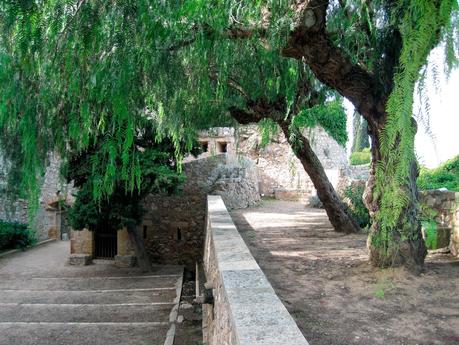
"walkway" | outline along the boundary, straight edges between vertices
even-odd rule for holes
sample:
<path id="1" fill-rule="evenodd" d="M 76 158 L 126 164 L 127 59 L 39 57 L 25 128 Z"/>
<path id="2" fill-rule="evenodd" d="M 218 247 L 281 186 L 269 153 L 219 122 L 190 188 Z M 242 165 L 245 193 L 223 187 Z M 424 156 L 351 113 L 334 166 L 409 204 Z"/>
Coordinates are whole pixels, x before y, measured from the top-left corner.
<path id="1" fill-rule="evenodd" d="M 0 259 L 0 345 L 133 345 L 165 345 L 166 335 L 173 325 L 169 321 L 172 311 L 178 302 L 178 293 L 181 287 L 182 268 L 174 266 L 160 266 L 153 273 L 143 274 L 137 269 L 118 269 L 110 263 L 99 262 L 93 265 L 84 267 L 76 267 L 68 265 L 69 242 L 54 242 L 31 250 Z"/>
<path id="2" fill-rule="evenodd" d="M 334 232 L 323 210 L 307 208 L 298 203 L 282 201 L 263 201 L 261 206 L 231 212 L 232 217 L 237 227 L 266 276 L 310 343 L 316 345 L 370 344 L 413 345 L 455 345 L 459 344 L 459 260 L 444 254 L 429 255 L 426 260 L 426 272 L 417 278 L 401 269 L 383 270 L 372 268 L 368 263 L 365 234 L 344 235 Z"/>

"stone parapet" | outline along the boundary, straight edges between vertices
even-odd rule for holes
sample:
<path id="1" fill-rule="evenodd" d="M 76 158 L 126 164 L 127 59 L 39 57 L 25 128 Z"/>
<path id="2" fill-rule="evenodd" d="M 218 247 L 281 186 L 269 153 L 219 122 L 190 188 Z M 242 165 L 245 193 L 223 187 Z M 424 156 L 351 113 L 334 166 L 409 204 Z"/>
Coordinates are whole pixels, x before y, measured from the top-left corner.
<path id="1" fill-rule="evenodd" d="M 204 265 L 207 281 L 206 285 L 213 289 L 214 304 L 204 304 L 203 311 L 203 324 L 204 342 L 209 345 L 309 345 L 293 319 L 279 299 L 239 234 L 220 196 L 207 196 L 207 226 L 204 256 Z"/>

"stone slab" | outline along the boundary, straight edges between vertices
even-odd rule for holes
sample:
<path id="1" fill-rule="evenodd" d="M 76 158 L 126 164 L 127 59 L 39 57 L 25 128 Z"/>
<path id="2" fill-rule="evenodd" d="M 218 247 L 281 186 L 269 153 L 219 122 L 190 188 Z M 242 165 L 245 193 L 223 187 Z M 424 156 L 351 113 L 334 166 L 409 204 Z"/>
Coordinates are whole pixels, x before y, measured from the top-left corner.
<path id="1" fill-rule="evenodd" d="M 92 262 L 92 256 L 88 254 L 71 254 L 69 258 L 69 263 L 70 265 L 79 266 L 86 266 L 91 264 Z"/>

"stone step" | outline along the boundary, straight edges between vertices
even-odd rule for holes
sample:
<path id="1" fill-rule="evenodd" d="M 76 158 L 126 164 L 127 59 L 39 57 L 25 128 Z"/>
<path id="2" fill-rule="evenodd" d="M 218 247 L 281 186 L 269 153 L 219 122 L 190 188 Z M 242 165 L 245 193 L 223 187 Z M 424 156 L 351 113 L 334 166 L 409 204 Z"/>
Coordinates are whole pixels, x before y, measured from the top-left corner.
<path id="1" fill-rule="evenodd" d="M 128 345 L 163 345 L 169 326 L 165 324 L 151 323 L 100 324 L 48 323 L 0 323 L 0 344 L 5 345 Z"/>
<path id="2" fill-rule="evenodd" d="M 13 279 L 3 280 L 0 281 L 0 290 L 44 290 L 57 291 L 64 290 L 68 291 L 79 290 L 109 290 L 134 289 L 157 288 L 155 289 L 175 288 L 178 278 L 177 276 L 138 276 L 136 277 L 115 277 L 73 278 L 50 277 L 46 278 Z"/>
<path id="3" fill-rule="evenodd" d="M 106 322 L 110 323 L 129 322 L 168 322 L 170 313 L 173 306 L 161 304 L 129 305 L 124 304 L 120 305 L 110 305 L 58 304 L 2 304 L 0 307 L 0 323 L 7 322 L 35 322 L 82 323 L 100 323 Z"/>
<path id="4" fill-rule="evenodd" d="M 40 291 L 18 290 L 12 290 L 4 291 L 0 290 L 0 303 L 29 303 L 52 304 L 106 304 L 131 303 L 173 302 L 176 296 L 176 292 L 173 288 L 166 290 L 146 290 L 142 291 L 136 290 L 112 291 L 110 292 L 100 291 Z"/>

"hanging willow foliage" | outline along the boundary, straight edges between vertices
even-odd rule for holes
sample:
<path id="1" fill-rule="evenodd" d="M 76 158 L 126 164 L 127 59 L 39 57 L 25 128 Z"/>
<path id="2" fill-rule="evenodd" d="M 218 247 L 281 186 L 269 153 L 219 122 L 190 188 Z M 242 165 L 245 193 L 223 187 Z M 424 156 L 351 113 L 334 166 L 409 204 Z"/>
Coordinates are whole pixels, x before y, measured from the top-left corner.
<path id="1" fill-rule="evenodd" d="M 43 174 L 49 152 L 57 151 L 65 162 L 69 152 L 83 151 L 97 142 L 99 150 L 92 158 L 94 197 L 100 198 L 113 192 L 115 174 L 125 183 L 128 191 L 141 187 L 141 167 L 134 138 L 141 133 L 145 123 L 154 124 L 156 140 L 171 139 L 178 159 L 190 148 L 197 130 L 215 125 L 233 124 L 226 111 L 231 107 L 244 107 L 247 100 L 262 99 L 269 103 L 283 102 L 287 112 L 295 100 L 299 78 L 306 68 L 303 62 L 308 60 L 310 65 L 324 56 L 295 60 L 283 57 L 281 51 L 298 22 L 303 7 L 314 1 L 272 0 L 250 1 L 221 0 L 217 1 L 95 0 L 10 0 L 0 2 L 0 140 L 4 154 L 11 163 L 10 175 L 12 180 L 22 182 L 19 189 L 38 200 L 39 176 Z M 351 63 L 364 71 L 383 89 L 378 95 L 391 94 L 387 107 L 388 122 L 380 137 L 382 157 L 377 169 L 376 199 L 380 199 L 381 209 L 377 216 L 387 229 L 393 229 L 407 200 L 402 187 L 406 183 L 409 162 L 413 159 L 412 93 L 421 70 L 431 49 L 440 42 L 445 42 L 448 66 L 452 66 L 457 54 L 457 2 L 453 0 L 430 1 L 426 0 L 367 1 L 353 0 L 316 0 L 319 5 L 326 4 L 326 33 L 330 41 Z M 300 111 L 295 121 L 297 127 L 321 124 L 342 144 L 345 140 L 343 111 L 336 94 L 316 80 L 313 84 L 320 103 L 317 107 Z M 390 39 L 397 30 L 402 36 L 402 52 Z M 388 61 L 386 54 L 391 47 L 398 62 Z M 333 86 L 333 81 L 325 80 L 328 86 L 344 94 L 344 89 Z M 265 121 L 267 135 L 274 130 L 271 122 Z"/>

